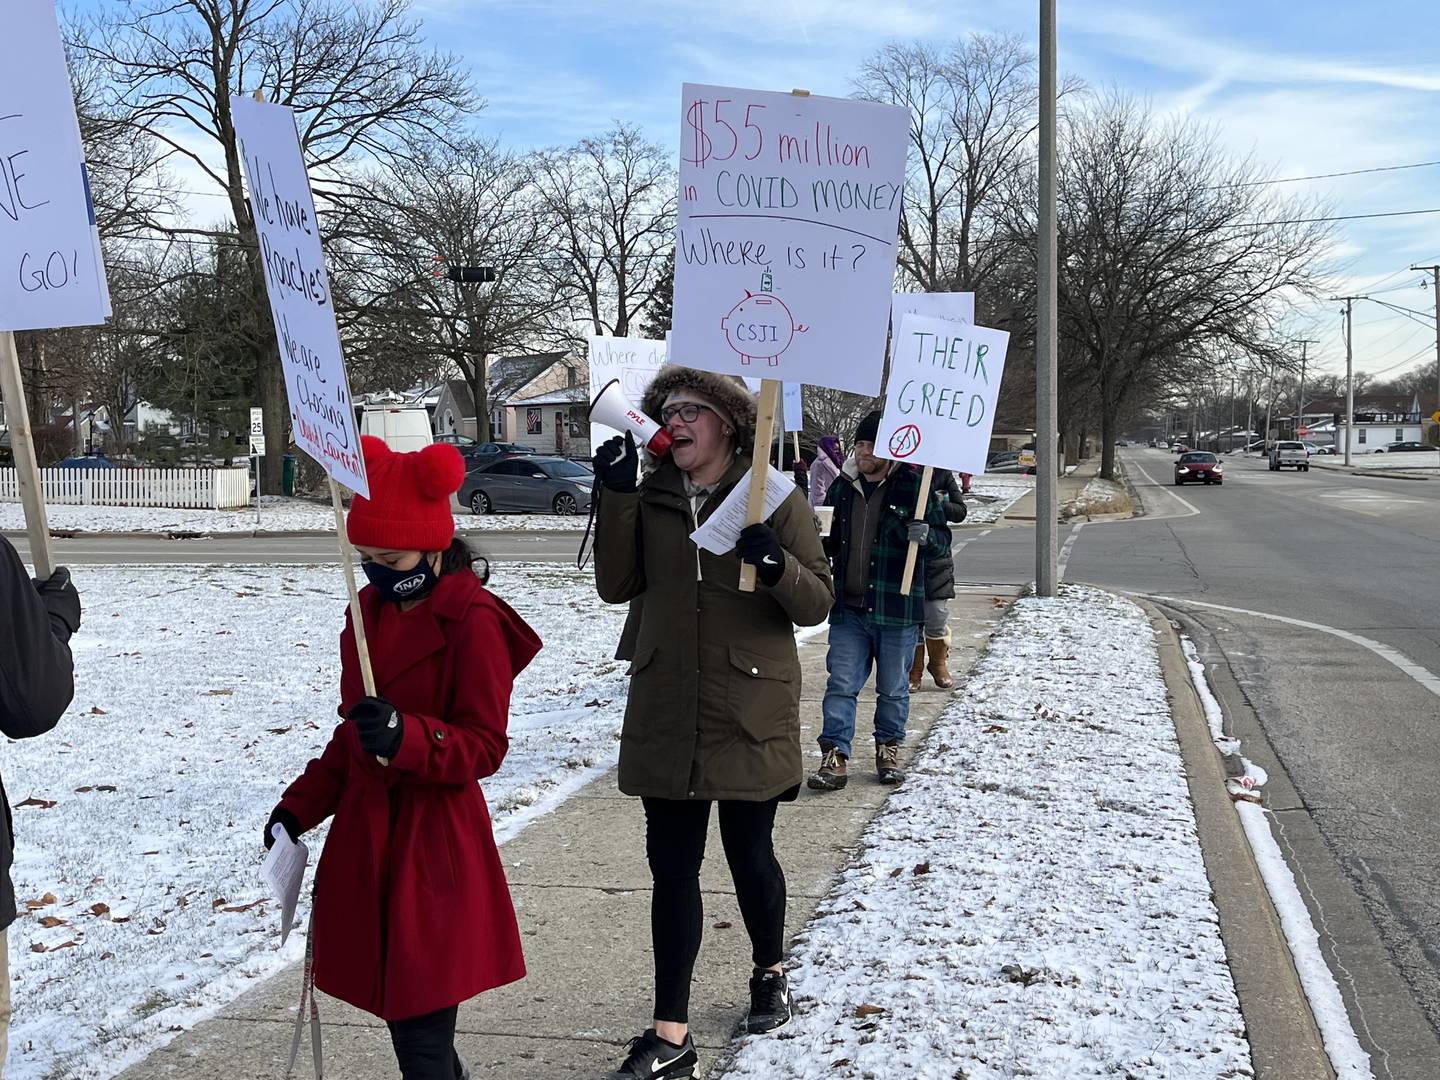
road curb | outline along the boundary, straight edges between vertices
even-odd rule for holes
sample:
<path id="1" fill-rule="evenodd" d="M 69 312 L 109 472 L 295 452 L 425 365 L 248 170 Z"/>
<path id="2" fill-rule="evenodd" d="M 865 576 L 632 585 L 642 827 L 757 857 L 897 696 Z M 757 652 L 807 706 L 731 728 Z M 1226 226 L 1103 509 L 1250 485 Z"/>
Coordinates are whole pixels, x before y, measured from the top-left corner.
<path id="1" fill-rule="evenodd" d="M 1220 920 L 1221 931 L 1245 1023 L 1257 1080 L 1319 1080 L 1335 1076 L 1276 912 L 1226 787 L 1223 767 L 1190 675 L 1179 637 L 1169 618 L 1152 602 L 1137 600 L 1155 627 L 1160 662 L 1185 767 L 1202 852 Z"/>
<path id="2" fill-rule="evenodd" d="M 1312 459 L 1310 464 L 1320 469 L 1342 473 L 1350 475 L 1421 481 L 1440 480 L 1440 476 L 1424 475 L 1394 471 L 1366 469 L 1354 466 L 1348 466 L 1338 463 L 1319 462 Z"/>

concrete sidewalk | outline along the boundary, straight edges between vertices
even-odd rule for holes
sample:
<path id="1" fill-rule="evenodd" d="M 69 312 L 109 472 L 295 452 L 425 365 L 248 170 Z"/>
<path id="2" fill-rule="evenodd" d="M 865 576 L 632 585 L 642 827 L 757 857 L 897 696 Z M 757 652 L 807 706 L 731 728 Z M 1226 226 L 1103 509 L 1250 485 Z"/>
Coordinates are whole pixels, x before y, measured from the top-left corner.
<path id="1" fill-rule="evenodd" d="M 521 926 L 530 975 L 516 985 L 485 994 L 461 1007 L 457 1043 L 477 1079 L 523 1076 L 546 1080 L 595 1080 L 620 1062 L 623 1043 L 650 1022 L 652 976 L 649 946 L 649 873 L 644 859 L 643 818 L 638 801 L 619 795 L 612 771 L 501 848 Z M 122 1074 L 122 1079 L 191 1078 L 195 1080 L 267 1080 L 284 1074 L 301 974 L 292 968 L 246 993 L 221 1012 Z M 820 795 L 803 789 L 796 803 L 782 807 L 777 819 L 777 850 L 789 882 L 789 933 L 803 927 L 890 791 L 873 780 L 873 761 L 863 752 L 845 791 Z M 713 820 L 702 884 L 706 902 L 706 936 L 696 971 L 690 1018 L 702 1057 L 700 1077 L 721 1057 L 748 1005 L 749 950 Z M 393 1080 L 396 1071 L 387 1033 L 378 1019 L 322 997 L 327 1075 L 350 1080 Z M 989 643 L 989 635 L 1017 588 L 962 587 L 951 605 L 952 673 L 963 678 Z M 819 763 L 816 744 L 825 679 L 824 630 L 800 645 L 804 682 L 800 719 L 808 769 Z M 951 695 L 936 690 L 927 676 L 924 690 L 913 696 L 907 749 L 913 751 Z M 861 703 L 857 748 L 868 743 L 874 695 L 867 690 Z M 296 1075 L 310 1076 L 308 1039 Z M 435 927 L 435 948 L 444 949 L 445 927 Z"/>
<path id="2" fill-rule="evenodd" d="M 1100 461 L 1098 457 L 1081 462 L 1069 475 L 1057 478 L 1057 509 L 1080 495 L 1091 479 L 1098 475 Z M 1015 502 L 1000 518 L 995 524 L 1030 524 L 1036 520 L 1037 500 L 1036 493 L 1032 490 Z"/>

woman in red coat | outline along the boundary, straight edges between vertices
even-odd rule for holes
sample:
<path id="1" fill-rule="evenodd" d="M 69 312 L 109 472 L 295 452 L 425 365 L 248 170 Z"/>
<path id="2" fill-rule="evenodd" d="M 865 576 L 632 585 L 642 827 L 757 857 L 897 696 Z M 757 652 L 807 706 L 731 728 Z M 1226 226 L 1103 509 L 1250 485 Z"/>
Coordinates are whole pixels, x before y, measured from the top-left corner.
<path id="1" fill-rule="evenodd" d="M 341 722 L 324 751 L 286 791 L 265 829 L 267 848 L 277 823 L 294 838 L 335 816 L 314 878 L 313 971 L 316 988 L 387 1020 L 403 1080 L 458 1080 L 465 1072 L 453 1044 L 458 1003 L 486 990 L 523 978 L 524 966 L 516 920 L 479 781 L 497 772 L 507 751 L 507 717 L 513 680 L 541 648 L 537 635 L 509 606 L 489 592 L 473 571 L 470 549 L 455 538 L 450 499 L 464 478 L 464 461 L 451 445 L 435 445 L 416 453 L 394 454 L 380 439 L 362 439 L 372 497 L 356 497 L 346 526 L 370 583 L 360 597 L 378 696 L 365 696 L 350 620 L 342 635 Z"/>

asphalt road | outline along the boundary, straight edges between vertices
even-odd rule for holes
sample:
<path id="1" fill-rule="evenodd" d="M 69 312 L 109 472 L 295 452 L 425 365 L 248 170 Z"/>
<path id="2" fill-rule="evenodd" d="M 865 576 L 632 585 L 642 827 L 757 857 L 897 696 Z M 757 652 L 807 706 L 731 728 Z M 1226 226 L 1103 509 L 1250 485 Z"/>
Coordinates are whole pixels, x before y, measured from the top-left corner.
<path id="1" fill-rule="evenodd" d="M 1435 749 L 1440 704 L 1440 480 L 1414 481 L 1323 471 L 1270 473 L 1258 459 L 1228 459 L 1222 487 L 1172 487 L 1172 456 L 1164 451 L 1131 450 L 1123 457 L 1146 514 L 1135 520 L 1061 526 L 1064 579 L 1157 598 L 1195 639 L 1232 730 L 1245 740 L 1245 754 L 1271 772 L 1266 801 L 1362 1043 L 1377 1077 L 1434 1080 L 1440 1071 L 1440 754 Z M 146 540 L 98 537 L 56 542 L 58 560 L 70 563 L 309 563 L 337 561 L 335 542 L 325 537 Z M 1022 583 L 1033 578 L 1033 527 L 1000 525 L 961 530 L 956 538 L 957 578 L 969 582 Z M 472 537 L 488 557 L 506 561 L 567 561 L 574 558 L 578 534 L 488 533 Z"/>

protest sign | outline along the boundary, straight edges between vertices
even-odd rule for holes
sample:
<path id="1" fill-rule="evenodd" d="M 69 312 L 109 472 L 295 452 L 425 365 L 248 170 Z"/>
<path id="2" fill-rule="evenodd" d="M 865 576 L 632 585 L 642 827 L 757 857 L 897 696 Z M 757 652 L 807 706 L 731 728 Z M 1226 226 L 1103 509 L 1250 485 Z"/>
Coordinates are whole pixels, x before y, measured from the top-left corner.
<path id="1" fill-rule="evenodd" d="M 1008 333 L 943 319 L 906 314 L 893 340 L 886 402 L 875 444 L 878 456 L 925 466 L 915 516 L 923 520 L 934 466 L 978 475 L 984 470 L 1008 343 Z M 909 591 L 919 545 L 909 544 L 901 591 Z"/>
<path id="2" fill-rule="evenodd" d="M 264 268 L 266 286 L 280 350 L 296 444 L 318 462 L 327 472 L 350 602 L 351 618 L 365 692 L 374 697 L 376 687 L 339 488 L 342 484 L 368 499 L 369 487 L 338 332 L 309 180 L 291 108 L 242 97 L 231 97 L 232 116 Z"/>
<path id="3" fill-rule="evenodd" d="M 798 432 L 803 430 L 803 416 L 801 383 L 783 383 L 782 393 L 783 431 L 788 432 Z M 763 380 L 749 377 L 742 379 L 751 392 L 757 394 L 761 392 Z"/>
<path id="4" fill-rule="evenodd" d="M 912 314 L 973 325 L 975 321 L 975 294 L 971 292 L 956 292 L 952 293 L 894 293 L 892 301 L 891 325 L 892 333 L 897 333 L 905 315 Z"/>
<path id="5" fill-rule="evenodd" d="M 890 459 L 978 474 L 983 474 L 1008 344 L 1007 332 L 907 314 L 894 340 L 885 407 L 876 441 L 877 454 Z"/>
<path id="6" fill-rule="evenodd" d="M 589 385 L 592 402 L 612 380 L 619 380 L 622 393 L 631 404 L 637 406 L 651 382 L 666 359 L 666 341 L 623 337 L 592 336 L 589 340 Z M 592 453 L 596 452 L 602 443 L 622 432 L 592 421 L 590 435 Z"/>
<path id="7" fill-rule="evenodd" d="M 101 324 L 108 313 L 108 297 L 87 194 L 83 154 L 68 71 L 52 0 L 17 0 L 7 6 L 4 30 L 0 35 L 0 332 Z"/>
<path id="8" fill-rule="evenodd" d="M 685 84 L 682 97 L 673 333 L 675 350 L 688 366 L 725 373 L 825 386 L 873 395 L 879 393 L 894 271 L 898 219 L 903 196 L 910 115 L 904 108 L 859 101 Z"/>
<path id="9" fill-rule="evenodd" d="M 311 189 L 290 108 L 232 96 L 231 105 L 252 211 L 259 239 L 267 289 L 284 372 L 296 444 L 318 462 L 333 479 L 367 498 L 369 491 L 338 333 Z"/>

